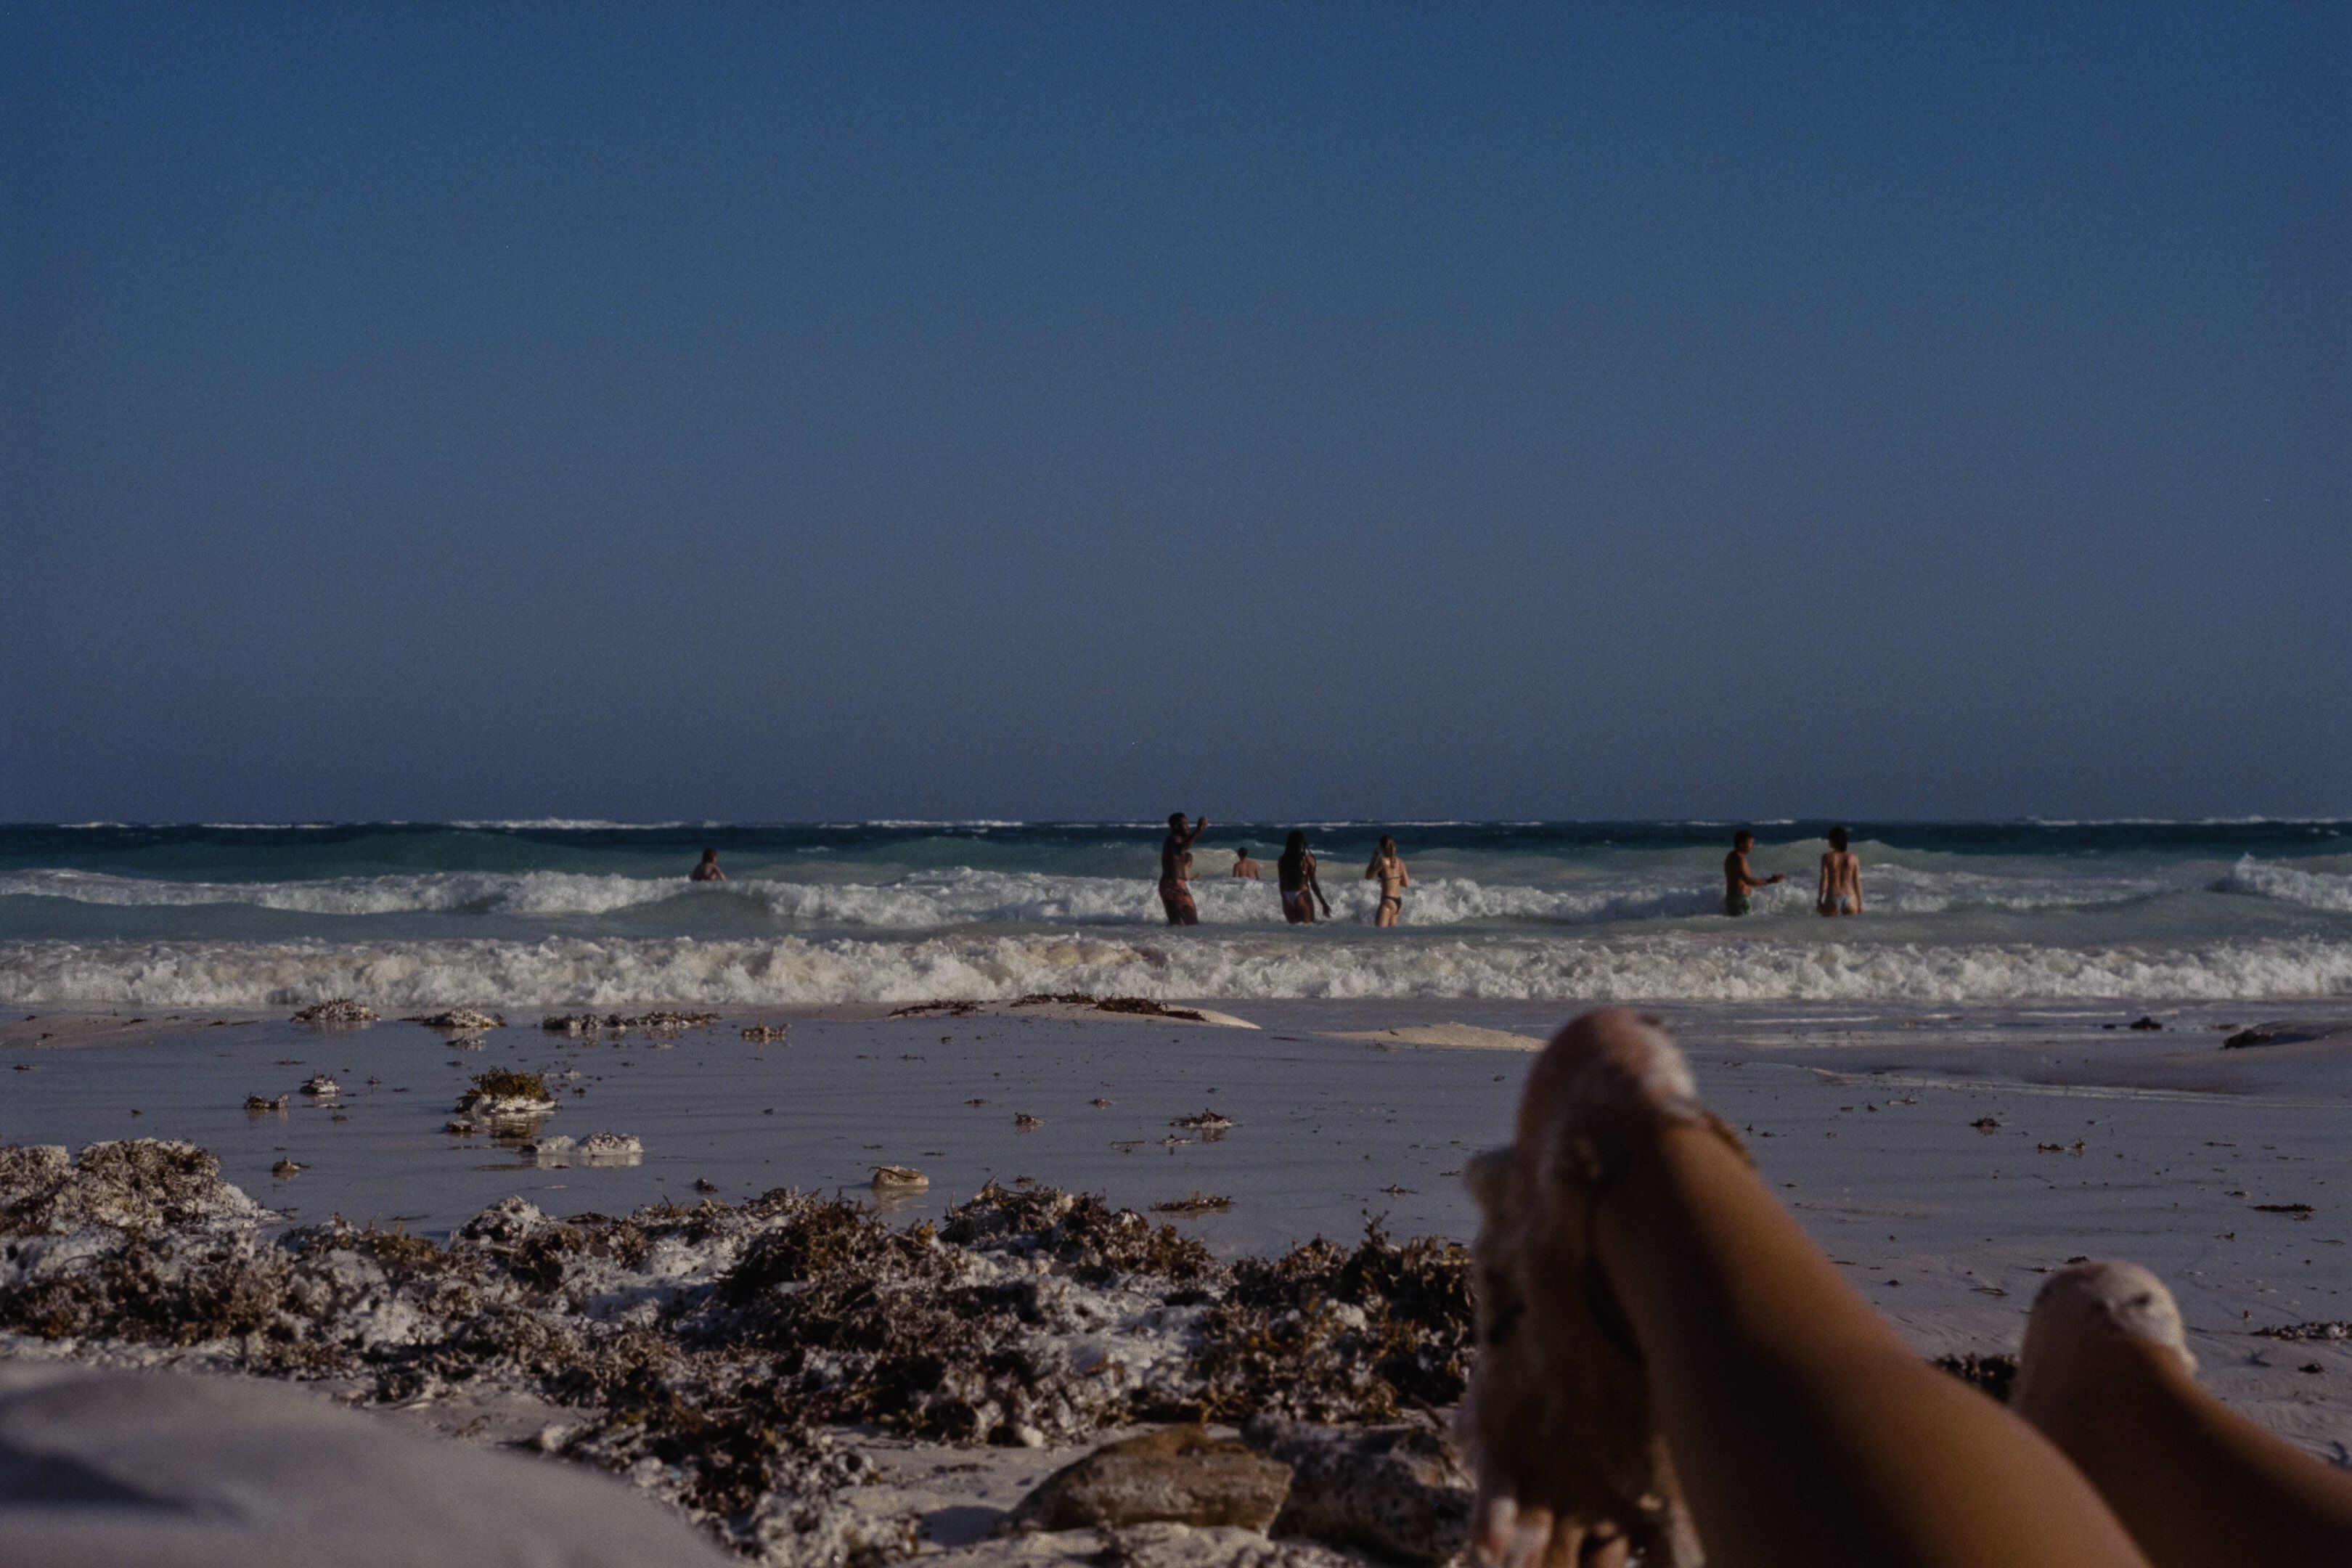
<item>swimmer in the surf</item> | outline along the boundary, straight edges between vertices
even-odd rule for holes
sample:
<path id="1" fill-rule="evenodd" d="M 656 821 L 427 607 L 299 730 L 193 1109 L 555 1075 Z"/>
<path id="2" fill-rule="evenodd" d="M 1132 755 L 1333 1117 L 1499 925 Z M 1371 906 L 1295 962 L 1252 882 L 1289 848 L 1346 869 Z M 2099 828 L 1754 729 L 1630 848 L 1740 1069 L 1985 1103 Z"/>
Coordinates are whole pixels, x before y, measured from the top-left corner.
<path id="1" fill-rule="evenodd" d="M 1844 826 L 1833 827 L 1827 836 L 1831 849 L 1821 857 L 1817 889 L 1817 912 L 1825 917 L 1857 915 L 1863 911 L 1864 904 L 1859 878 L 1859 858 L 1849 849 L 1849 833 Z"/>
<path id="2" fill-rule="evenodd" d="M 1236 858 L 1230 872 L 1231 877 L 1237 879 L 1262 880 L 1262 867 L 1250 857 L 1249 847 L 1244 845 L 1235 851 Z"/>
<path id="3" fill-rule="evenodd" d="M 1170 830 L 1162 843 L 1159 888 L 1169 925 L 1197 925 L 1199 915 L 1188 885 L 1192 866 L 1191 847 L 1206 827 L 1206 816 L 1202 816 L 1188 828 L 1185 815 L 1179 811 L 1169 817 Z"/>
<path id="4" fill-rule="evenodd" d="M 1785 880 L 1783 874 L 1776 873 L 1760 879 L 1753 875 L 1748 859 L 1756 841 L 1752 832 L 1743 829 L 1736 833 L 1734 847 L 1724 862 L 1726 887 L 1724 908 L 1727 916 L 1738 917 L 1748 915 L 1752 910 L 1752 893 L 1756 889 Z"/>
<path id="5" fill-rule="evenodd" d="M 696 882 L 722 881 L 728 879 L 718 863 L 715 848 L 706 848 L 699 862 L 689 874 L 689 879 Z"/>
<path id="6" fill-rule="evenodd" d="M 1400 919 L 1402 891 L 1411 885 L 1405 866 L 1396 853 L 1396 844 L 1393 837 L 1383 835 L 1364 875 L 1364 879 L 1377 879 L 1381 885 L 1381 895 L 1373 923 L 1378 927 L 1394 927 Z"/>
<path id="7" fill-rule="evenodd" d="M 1313 923 L 1316 918 L 1316 904 L 1320 901 L 1324 916 L 1331 914 L 1329 904 L 1320 889 L 1316 859 L 1307 850 L 1304 831 L 1291 830 L 1277 866 L 1277 879 L 1284 916 L 1288 923 Z"/>

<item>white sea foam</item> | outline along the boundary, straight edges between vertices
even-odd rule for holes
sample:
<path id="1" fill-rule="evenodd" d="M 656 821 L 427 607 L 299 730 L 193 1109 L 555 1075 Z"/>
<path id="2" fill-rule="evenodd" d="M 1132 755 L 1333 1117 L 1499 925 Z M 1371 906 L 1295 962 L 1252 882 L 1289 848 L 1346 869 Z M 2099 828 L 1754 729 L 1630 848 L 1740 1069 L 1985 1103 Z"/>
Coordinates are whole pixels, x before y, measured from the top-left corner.
<path id="1" fill-rule="evenodd" d="M 923 931 L 979 924 L 1158 925 L 1164 918 L 1150 880 L 958 868 L 918 873 L 883 883 L 809 882 L 749 878 L 720 883 L 551 871 L 423 873 L 263 882 L 175 881 L 63 869 L 39 869 L 0 875 L 0 894 L 123 907 L 243 905 L 282 911 L 348 916 L 418 912 L 544 917 L 595 916 L 683 898 L 749 900 L 785 923 Z M 1711 915 L 1720 910 L 1720 883 L 1655 877 L 1582 879 L 1556 885 L 1490 884 L 1457 876 L 1417 879 L 1408 897 L 1408 920 L 1416 926 L 1605 923 Z M 1964 909 L 2022 911 L 2114 905 L 2165 892 L 2168 884 L 2140 877 L 2010 877 L 1877 866 L 1866 879 L 1872 907 L 1882 913 L 1932 914 Z M 1202 921 L 1212 925 L 1280 925 L 1273 884 L 1210 876 L 1192 884 Z M 1349 868 L 1325 883 L 1339 920 L 1369 920 L 1378 894 Z M 1756 903 L 1762 913 L 1801 912 L 1811 907 L 1811 885 L 1790 881 L 1759 890 Z"/>
<path id="2" fill-rule="evenodd" d="M 2217 891 L 2261 896 L 2336 913 L 2352 913 L 2352 876 L 2315 872 L 2277 863 L 2261 861 L 2249 855 L 2241 859 L 2228 876 L 2214 885 Z"/>
<path id="3" fill-rule="evenodd" d="M 2314 938 L 2078 949 L 2035 945 L 1713 941 L 1675 932 L 1605 940 L 1522 936 L 1379 941 L 1193 935 L 1150 941 L 1076 931 L 898 940 L 777 938 L 746 941 L 551 938 L 538 942 L 20 943 L 0 945 L 0 1005 L 267 1007 L 349 994 L 387 1010 L 495 1002 L 515 1006 L 674 1003 L 745 1006 L 1008 998 L 1032 992 L 1078 990 L 1176 999 L 1449 997 L 1579 1001 L 1893 1001 L 1942 1004 L 2048 1000 L 2279 999 L 2352 995 L 2352 942 Z"/>

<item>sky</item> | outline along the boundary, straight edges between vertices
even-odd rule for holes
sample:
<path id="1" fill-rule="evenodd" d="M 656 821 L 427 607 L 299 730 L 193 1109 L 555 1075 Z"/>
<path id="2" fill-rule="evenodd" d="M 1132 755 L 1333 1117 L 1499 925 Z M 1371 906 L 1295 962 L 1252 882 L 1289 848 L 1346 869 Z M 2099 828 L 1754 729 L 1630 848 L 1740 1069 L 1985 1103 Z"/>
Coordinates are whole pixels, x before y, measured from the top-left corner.
<path id="1" fill-rule="evenodd" d="M 0 819 L 1128 817 L 1507 817 L 2352 815 L 2352 9 L 2335 5 L 213 5 L 0 4 Z"/>

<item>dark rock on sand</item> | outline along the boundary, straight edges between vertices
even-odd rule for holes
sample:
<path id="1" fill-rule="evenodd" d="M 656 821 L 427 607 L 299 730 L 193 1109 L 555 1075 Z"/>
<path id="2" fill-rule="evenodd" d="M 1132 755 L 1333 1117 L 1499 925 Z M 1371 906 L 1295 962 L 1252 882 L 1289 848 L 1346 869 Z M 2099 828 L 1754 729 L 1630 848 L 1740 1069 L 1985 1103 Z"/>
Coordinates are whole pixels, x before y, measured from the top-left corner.
<path id="1" fill-rule="evenodd" d="M 1467 1545 L 1475 1484 L 1445 1431 L 1429 1425 L 1409 1425 L 1346 1430 L 1260 1415 L 1244 1426 L 1242 1436 L 1246 1445 L 1291 1468 L 1292 1483 L 1284 1507 L 1271 1532 L 1358 1548 L 1394 1561 L 1433 1568 L 1455 1559 Z"/>
<path id="2" fill-rule="evenodd" d="M 1242 1442 L 1212 1436 L 1202 1426 L 1176 1426 L 1111 1443 L 1050 1476 L 1017 1505 L 1003 1525 L 1007 1532 L 1120 1527 L 1161 1521 L 1265 1531 L 1281 1512 L 1292 1481 L 1290 1467 L 1255 1453 Z"/>
<path id="3" fill-rule="evenodd" d="M 2129 1029 L 2137 1031 L 2161 1031 L 2164 1027 L 2163 1024 L 2149 1016 L 2143 1016 L 2126 1026 Z"/>

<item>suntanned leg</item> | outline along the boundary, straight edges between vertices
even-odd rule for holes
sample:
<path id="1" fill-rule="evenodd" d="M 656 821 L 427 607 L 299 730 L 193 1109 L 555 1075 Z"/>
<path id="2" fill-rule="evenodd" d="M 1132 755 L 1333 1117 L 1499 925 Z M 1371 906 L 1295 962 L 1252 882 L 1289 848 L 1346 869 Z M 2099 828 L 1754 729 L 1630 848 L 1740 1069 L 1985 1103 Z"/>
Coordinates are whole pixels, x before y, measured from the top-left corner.
<path id="1" fill-rule="evenodd" d="M 2157 1568 L 2196 1568 L 2213 1563 L 2254 1563 L 2281 1568 L 2352 1563 L 2352 1478 L 2253 1424 L 2198 1386 L 2171 1295 L 2153 1275 L 2131 1264 L 2096 1261 L 2063 1269 L 2044 1286 L 2029 1321 L 2014 1408 L 2054 1442 L 2099 1491 Z"/>
<path id="2" fill-rule="evenodd" d="M 1653 1026 L 1628 1011 L 1589 1014 L 1562 1030 L 1530 1073 L 1507 1176 L 1488 1170 L 1490 1228 L 1521 1237 L 1526 1336 L 1577 1332 L 1579 1303 L 1592 1301 L 1595 1273 L 1623 1315 L 1654 1421 L 1709 1559 L 1747 1568 L 1930 1565 L 1942 1568 L 2136 1568 L 2146 1561 L 2091 1486 L 2042 1436 L 1980 1394 L 1926 1364 L 1846 1283 L 1694 1101 L 1678 1056 Z M 1487 1493 L 1476 1538 L 1486 1555 L 1514 1563 L 1571 1562 L 1559 1539 L 1534 1547 L 1534 1527 L 1567 1518 L 1545 1493 L 1574 1497 L 1576 1489 L 1544 1474 L 1547 1389 L 1525 1389 L 1541 1352 L 1500 1339 L 1484 1345 L 1473 1436 Z M 1492 1225 L 1496 1214 L 1522 1215 L 1518 1233 Z M 1540 1435 L 1535 1444 L 1514 1444 L 1520 1428 Z"/>

